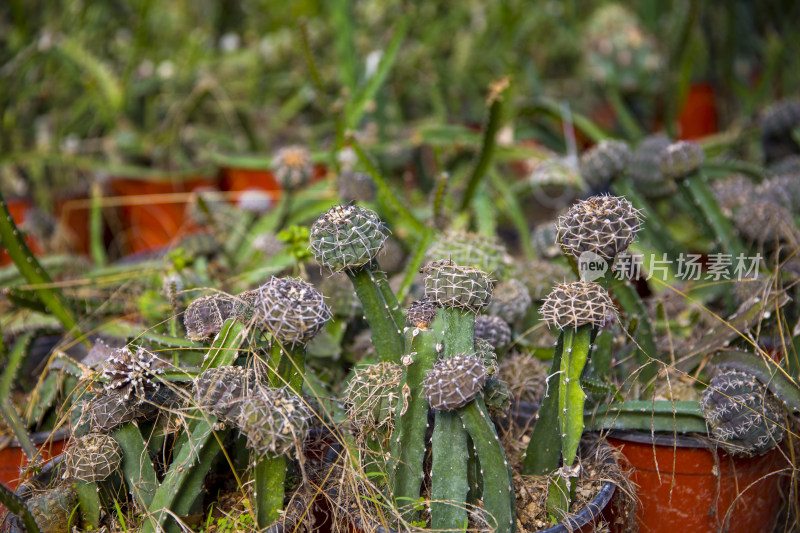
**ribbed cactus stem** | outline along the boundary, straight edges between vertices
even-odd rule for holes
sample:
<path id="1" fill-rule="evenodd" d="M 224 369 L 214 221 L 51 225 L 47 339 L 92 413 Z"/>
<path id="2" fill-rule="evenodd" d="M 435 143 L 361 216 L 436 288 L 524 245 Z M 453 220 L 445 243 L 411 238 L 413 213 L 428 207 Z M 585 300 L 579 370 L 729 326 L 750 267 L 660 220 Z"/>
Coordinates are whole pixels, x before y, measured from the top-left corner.
<path id="1" fill-rule="evenodd" d="M 346 271 L 362 304 L 366 318 L 372 333 L 372 340 L 378 355 L 381 361 L 399 363 L 399 359 L 403 352 L 402 313 L 400 311 L 400 321 L 396 320 L 395 313 L 392 308 L 397 302 L 387 302 L 382 291 L 375 278 L 372 266 L 367 266 L 356 270 L 350 270 Z"/>
<path id="2" fill-rule="evenodd" d="M 403 359 L 404 373 L 401 384 L 402 390 L 408 391 L 398 399 L 395 415 L 395 428 L 391 438 L 392 469 L 390 473 L 394 499 L 405 521 L 412 521 L 416 514 L 413 504 L 420 496 L 420 490 L 424 475 L 425 435 L 427 429 L 429 404 L 422 392 L 423 381 L 428 371 L 433 367 L 437 357 L 436 346 L 436 336 L 432 329 L 406 328 L 405 336 L 406 346 L 405 355 Z"/>
<path id="3" fill-rule="evenodd" d="M 148 509 L 159 484 L 152 462 L 146 448 L 146 444 L 138 427 L 133 424 L 124 424 L 120 429 L 113 433 L 113 437 L 118 444 L 122 452 L 122 459 L 121 470 L 129 491 L 138 505 L 143 509 Z"/>
<path id="4" fill-rule="evenodd" d="M 467 511 L 464 507 L 468 491 L 467 468 L 468 457 L 467 434 L 458 413 L 438 411 L 436 415 L 432 444 L 433 448 L 431 503 L 431 525 L 433 529 L 450 529 L 467 525 Z M 472 353 L 474 349 L 474 314 L 470 311 L 458 308 L 444 308 L 440 311 L 443 321 L 444 350 L 443 358 L 450 358 L 460 353 Z"/>
<path id="5" fill-rule="evenodd" d="M 4 198 L 0 192 L 0 241 L 5 248 L 9 256 L 30 285 L 36 287 L 34 291 L 38 298 L 59 321 L 68 332 L 73 334 L 90 348 L 90 342 L 80 330 L 73 313 L 66 305 L 63 298 L 58 290 L 52 286 L 52 280 L 48 274 L 42 267 L 23 239 L 9 211 Z"/>
<path id="6" fill-rule="evenodd" d="M 271 454 L 256 463 L 254 475 L 255 479 L 256 516 L 259 529 L 267 528 L 280 518 L 280 511 L 283 507 L 284 493 L 284 485 L 286 474 L 287 464 L 285 455 L 277 456 Z"/>
<path id="7" fill-rule="evenodd" d="M 98 482 L 78 482 L 75 486 L 82 518 L 82 522 L 84 529 L 91 529 L 96 530 L 100 525 L 101 504 L 99 494 Z"/>
<path id="8" fill-rule="evenodd" d="M 559 425 L 562 435 L 562 454 L 564 465 L 571 465 L 575 462 L 577 451 L 583 431 L 583 409 L 586 396 L 580 385 L 580 378 L 589 356 L 592 327 L 589 323 L 574 329 L 566 329 L 562 331 L 564 338 L 564 348 L 560 363 L 559 386 L 559 403 Z"/>
<path id="9" fill-rule="evenodd" d="M 25 527 L 26 533 L 40 533 L 39 527 L 30 511 L 22 499 L 0 482 L 0 502 L 7 508 L 9 512 L 14 514 L 21 519 Z"/>

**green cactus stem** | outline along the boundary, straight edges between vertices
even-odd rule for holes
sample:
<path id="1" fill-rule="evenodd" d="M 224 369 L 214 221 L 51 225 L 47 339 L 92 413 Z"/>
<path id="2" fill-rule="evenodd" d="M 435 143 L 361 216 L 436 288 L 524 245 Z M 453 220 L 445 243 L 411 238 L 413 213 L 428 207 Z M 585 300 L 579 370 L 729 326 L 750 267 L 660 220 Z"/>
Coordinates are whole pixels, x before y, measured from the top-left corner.
<path id="1" fill-rule="evenodd" d="M 122 459 L 121 470 L 129 491 L 141 509 L 149 509 L 154 496 L 159 487 L 159 483 L 151 460 L 146 448 L 145 442 L 139 428 L 133 424 L 124 424 L 121 428 L 114 432 L 113 437 L 119 445 L 122 452 Z"/>
<path id="2" fill-rule="evenodd" d="M 726 351 L 716 354 L 710 362 L 721 368 L 742 371 L 754 376 L 775 395 L 795 410 L 800 410 L 800 387 L 795 380 L 786 374 L 782 368 L 769 359 L 752 353 L 737 351 Z"/>
<path id="3" fill-rule="evenodd" d="M 587 430 L 598 431 L 610 429 L 676 433 L 706 433 L 707 428 L 703 413 L 697 401 L 655 401 L 630 400 L 622 402 L 599 406 L 587 417 Z"/>
<path id="4" fill-rule="evenodd" d="M 348 271 L 347 274 L 351 281 L 358 297 L 362 304 L 366 318 L 371 330 L 373 343 L 381 361 L 398 363 L 403 350 L 402 319 L 398 322 L 395 318 L 390 305 L 395 305 L 387 302 L 374 276 L 375 269 L 369 268 L 363 268 L 356 271 Z"/>
<path id="5" fill-rule="evenodd" d="M 93 529 L 95 530 L 99 528 L 102 505 L 100 501 L 99 488 L 98 483 L 94 482 L 78 482 L 75 488 L 77 494 L 79 506 L 81 513 L 83 529 Z"/>
<path id="6" fill-rule="evenodd" d="M 413 504 L 418 500 L 424 475 L 425 435 L 427 428 L 429 403 L 422 393 L 423 381 L 427 373 L 433 366 L 437 358 L 436 343 L 436 335 L 432 329 L 412 327 L 406 329 L 405 335 L 407 348 L 406 353 L 402 360 L 404 368 L 401 384 L 401 393 L 395 412 L 395 428 L 391 438 L 391 468 L 393 495 L 405 521 L 412 521 L 416 515 Z"/>
<path id="7" fill-rule="evenodd" d="M 6 421 L 13 431 L 23 450 L 29 460 L 34 460 L 38 453 L 29 436 L 17 412 L 11 402 L 11 388 L 27 354 L 28 349 L 35 338 L 35 332 L 31 331 L 22 334 L 18 339 L 9 353 L 0 331 L 0 358 L 5 366 L 0 381 L 0 409 Z"/>
<path id="8" fill-rule="evenodd" d="M 58 290 L 54 288 L 52 280 L 24 241 L 7 207 L 4 197 L 0 194 L 0 240 L 14 263 L 30 285 L 34 286 L 34 292 L 41 301 L 60 322 L 68 333 L 72 334 L 89 348 L 91 344 L 80 329 L 72 311 L 66 305 L 63 298 Z"/>

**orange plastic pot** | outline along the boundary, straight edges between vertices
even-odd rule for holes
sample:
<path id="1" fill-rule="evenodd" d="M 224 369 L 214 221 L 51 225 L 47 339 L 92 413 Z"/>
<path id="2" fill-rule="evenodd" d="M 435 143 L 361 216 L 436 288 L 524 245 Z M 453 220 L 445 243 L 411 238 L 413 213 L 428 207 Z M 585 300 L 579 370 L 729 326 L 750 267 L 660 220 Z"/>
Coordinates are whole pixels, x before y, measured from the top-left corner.
<path id="1" fill-rule="evenodd" d="M 28 464 L 27 458 L 15 439 L 10 439 L 0 451 L 0 483 L 13 490 L 19 485 L 21 472 Z M 52 433 L 46 432 L 32 434 L 31 439 L 38 449 L 42 459 L 46 461 L 56 456 L 62 452 L 67 442 L 67 431 L 60 430 Z"/>
<path id="2" fill-rule="evenodd" d="M 244 168 L 226 167 L 221 170 L 221 186 L 222 190 L 234 193 L 230 199 L 235 202 L 238 198 L 240 193 L 246 190 L 259 190 L 269 192 L 274 202 L 280 196 L 281 190 L 280 185 L 276 182 L 272 172 L 266 169 Z"/>
<path id="3" fill-rule="evenodd" d="M 112 195 L 125 198 L 120 202 L 120 215 L 124 231 L 122 238 L 122 248 L 125 253 L 136 253 L 161 248 L 173 242 L 178 236 L 190 230 L 185 218 L 186 204 L 189 199 L 188 193 L 201 187 L 215 187 L 214 181 L 204 178 L 199 178 L 177 181 L 160 181 L 149 179 L 125 178 L 115 178 L 110 183 Z"/>
<path id="4" fill-rule="evenodd" d="M 688 140 L 702 138 L 718 131 L 718 121 L 716 99 L 713 86 L 708 83 L 697 83 L 690 87 L 685 104 L 678 118 L 681 139 Z"/>
<path id="5" fill-rule="evenodd" d="M 709 533 L 723 531 L 730 533 L 771 533 L 775 527 L 785 480 L 786 462 L 778 448 L 761 456 L 749 458 L 735 457 L 724 452 L 709 450 L 700 438 L 685 436 L 657 435 L 654 439 L 649 432 L 612 432 L 608 439 L 609 443 L 619 448 L 630 464 L 639 502 L 637 516 L 640 533 L 674 533 L 678 532 Z"/>
<path id="6" fill-rule="evenodd" d="M 6 202 L 7 207 L 16 225 L 22 224 L 29 209 L 33 207 L 32 201 L 21 198 L 19 199 L 7 199 Z M 13 262 L 6 250 L 4 246 L 0 246 L 0 266 L 11 264 Z M 40 249 L 38 244 L 32 236 L 26 234 L 25 241 L 34 254 L 40 253 Z"/>
<path id="7" fill-rule="evenodd" d="M 68 230 L 69 245 L 72 251 L 81 254 L 88 254 L 90 249 L 90 232 L 89 228 L 90 212 L 90 208 L 88 205 L 88 197 L 85 195 L 60 198 L 55 200 L 55 213 L 59 220 Z"/>

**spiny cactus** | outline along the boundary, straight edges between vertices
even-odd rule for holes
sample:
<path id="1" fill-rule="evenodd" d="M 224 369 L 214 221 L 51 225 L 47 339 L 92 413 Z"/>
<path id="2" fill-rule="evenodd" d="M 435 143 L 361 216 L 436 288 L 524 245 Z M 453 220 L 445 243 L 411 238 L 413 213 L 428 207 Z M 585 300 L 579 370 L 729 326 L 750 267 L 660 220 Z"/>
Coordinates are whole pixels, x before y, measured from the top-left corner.
<path id="1" fill-rule="evenodd" d="M 800 124 L 800 100 L 793 99 L 779 101 L 762 111 L 760 122 L 762 133 L 762 145 L 766 161 L 770 162 L 779 160 L 791 155 L 800 153 L 800 147 L 792 134 L 793 130 Z"/>
<path id="2" fill-rule="evenodd" d="M 224 422 L 230 424 L 235 422 L 241 412 L 241 405 L 255 387 L 256 381 L 254 372 L 250 369 L 234 366 L 224 366 L 207 369 L 195 378 L 192 385 L 192 397 L 196 407 L 219 418 Z"/>
<path id="3" fill-rule="evenodd" d="M 662 173 L 667 179 L 678 180 L 682 179 L 698 172 L 705 160 L 705 155 L 701 146 L 694 142 L 688 141 L 677 141 L 663 149 L 659 155 L 659 167 Z"/>
<path id="4" fill-rule="evenodd" d="M 78 502 L 76 490 L 70 484 L 62 484 L 49 490 L 39 491 L 33 491 L 30 497 L 26 499 L 25 504 L 32 515 L 41 533 L 64 533 L 72 531 L 80 524 L 75 512 Z"/>
<path id="5" fill-rule="evenodd" d="M 714 181 L 711 185 L 712 193 L 721 210 L 726 216 L 731 217 L 739 208 L 750 200 L 755 194 L 756 185 L 744 175 L 737 174 L 724 179 Z"/>
<path id="6" fill-rule="evenodd" d="M 501 276 L 510 262 L 510 257 L 504 245 L 495 237 L 490 237 L 482 234 L 467 232 L 447 231 L 437 237 L 428 249 L 426 256 L 429 262 L 441 259 L 448 259 L 456 264 L 476 268 L 495 276 Z"/>
<path id="7" fill-rule="evenodd" d="M 796 230 L 793 225 L 791 213 L 783 207 L 765 199 L 757 199 L 749 202 L 746 206 L 741 208 L 734 217 L 734 225 L 743 238 L 759 245 L 772 245 L 782 242 L 796 242 Z"/>
<path id="8" fill-rule="evenodd" d="M 424 383 L 424 394 L 432 408 L 441 411 L 449 411 L 457 409 L 465 405 L 480 393 L 486 381 L 486 371 L 480 359 L 474 356 L 458 355 L 437 362 L 427 376 Z"/>
<path id="9" fill-rule="evenodd" d="M 224 322 L 233 315 L 234 299 L 224 294 L 214 294 L 195 299 L 189 305 L 184 313 L 184 324 L 188 339 L 198 341 L 208 341 L 214 338 L 220 331 Z"/>
<path id="10" fill-rule="evenodd" d="M 126 399 L 120 394 L 102 394 L 88 400 L 83 400 L 76 405 L 74 411 L 77 415 L 73 428 L 73 435 L 80 436 L 93 432 L 108 432 L 122 424 L 135 419 L 139 413 L 138 401 L 131 399 Z"/>
<path id="11" fill-rule="evenodd" d="M 768 178 L 756 187 L 754 192 L 755 196 L 774 203 L 781 206 L 795 215 L 800 214 L 800 176 L 796 175 L 781 175 Z M 745 199 L 751 196 L 744 196 Z"/>
<path id="12" fill-rule="evenodd" d="M 501 380 L 495 377 L 488 377 L 483 390 L 486 407 L 489 413 L 492 418 L 505 418 L 510 407 L 511 403 L 511 394 L 506 384 Z"/>
<path id="13" fill-rule="evenodd" d="M 297 145 L 294 145 L 281 148 L 274 153 L 272 160 L 273 171 L 276 180 L 284 189 L 293 190 L 300 188 L 309 182 L 313 173 L 313 165 L 310 153 L 307 148 Z"/>
<path id="14" fill-rule="evenodd" d="M 475 318 L 474 333 L 475 340 L 481 339 L 487 341 L 494 349 L 499 350 L 504 348 L 511 342 L 511 330 L 507 322 L 498 316 L 486 315 L 480 315 Z"/>
<path id="15" fill-rule="evenodd" d="M 420 328 L 429 328 L 435 319 L 439 310 L 438 306 L 431 298 L 423 297 L 424 298 L 412 302 L 407 309 L 406 314 L 406 323 L 409 327 Z"/>
<path id="16" fill-rule="evenodd" d="M 487 341 L 483 339 L 475 338 L 475 352 L 473 355 L 481 361 L 484 367 L 487 377 L 493 376 L 497 373 L 498 367 L 497 353 L 492 345 Z"/>
<path id="17" fill-rule="evenodd" d="M 540 258 L 545 259 L 549 259 L 557 257 L 561 255 L 561 250 L 558 244 L 558 222 L 541 223 L 535 228 L 531 235 L 532 244 L 535 251 Z"/>
<path id="18" fill-rule="evenodd" d="M 301 442 L 308 430 L 313 413 L 301 398 L 286 388 L 274 388 L 258 387 L 242 402 L 236 422 L 238 428 L 247 438 L 248 446 L 259 456 L 288 454 L 296 443 Z"/>
<path id="19" fill-rule="evenodd" d="M 558 158 L 554 157 L 545 160 L 538 164 L 532 171 L 528 179 L 528 183 L 534 190 L 545 189 L 570 190 L 577 191 L 582 188 L 582 184 L 578 170 L 575 164 L 568 158 Z"/>
<path id="20" fill-rule="evenodd" d="M 390 431 L 393 427 L 395 409 L 400 393 L 399 386 L 401 379 L 402 369 L 401 365 L 388 362 L 384 362 L 355 369 L 353 377 L 349 381 L 344 394 L 344 400 L 348 408 L 348 417 L 355 426 L 367 434 L 377 431 Z"/>
<path id="21" fill-rule="evenodd" d="M 119 445 L 111 436 L 99 433 L 94 433 L 71 441 L 64 453 L 65 477 L 88 483 L 92 483 L 103 480 L 119 469 L 122 457 Z"/>
<path id="22" fill-rule="evenodd" d="M 557 234 L 558 240 L 563 248 L 577 259 L 583 252 L 590 252 L 611 261 L 620 253 L 626 250 L 633 241 L 641 225 L 642 215 L 625 198 L 606 195 L 600 195 L 575 203 L 568 212 L 558 218 Z"/>
<path id="23" fill-rule="evenodd" d="M 773 448 L 782 440 L 785 433 L 783 406 L 779 399 L 760 383 L 756 377 L 741 371 L 729 370 L 719 374 L 710 381 L 708 388 L 704 391 L 701 403 L 702 410 L 713 435 L 724 449 L 731 454 L 749 456 L 762 454 Z"/>
<path id="24" fill-rule="evenodd" d="M 321 293 L 312 286 L 299 278 L 279 278 L 273 276 L 270 281 L 256 289 L 258 295 L 254 302 L 254 318 L 257 325 L 271 333 L 280 343 L 306 345 L 322 328 L 332 315 Z"/>
<path id="25" fill-rule="evenodd" d="M 110 392 L 114 391 L 120 394 L 126 400 L 133 395 L 139 398 L 143 398 L 147 392 L 155 389 L 159 385 L 154 379 L 165 371 L 166 363 L 147 350 L 141 347 L 130 347 L 126 346 L 113 351 L 102 371 L 102 377 L 107 380 L 104 384 L 105 390 Z"/>
<path id="26" fill-rule="evenodd" d="M 515 400 L 539 404 L 544 396 L 547 384 L 548 372 L 548 366 L 541 360 L 526 353 L 514 351 L 506 356 L 500 363 L 498 374 L 498 378 L 504 381 Z"/>
<path id="27" fill-rule="evenodd" d="M 575 328 L 588 324 L 597 327 L 605 327 L 616 320 L 616 308 L 609 295 L 599 284 L 592 282 L 576 281 L 576 282 L 557 284 L 545 300 L 540 312 L 544 321 L 551 327 L 560 329 Z"/>
<path id="28" fill-rule="evenodd" d="M 647 136 L 640 142 L 633 153 L 627 169 L 627 173 L 639 192 L 647 198 L 657 198 L 667 196 L 675 192 L 675 185 L 673 181 L 666 178 L 660 168 L 659 154 L 673 142 L 663 134 Z"/>
<path id="29" fill-rule="evenodd" d="M 312 225 L 310 235 L 311 248 L 317 261 L 334 272 L 358 269 L 370 263 L 377 256 L 389 234 L 382 221 L 374 211 L 358 206 L 343 206 L 339 205 L 332 208 L 324 214 Z"/>
<path id="30" fill-rule="evenodd" d="M 594 189 L 604 188 L 615 178 L 624 172 L 632 157 L 631 149 L 626 142 L 617 140 L 603 140 L 581 156 L 580 167 L 581 175 L 589 186 Z"/>
<path id="31" fill-rule="evenodd" d="M 484 272 L 475 268 L 460 266 L 449 260 L 440 260 L 428 264 L 421 270 L 425 275 L 425 293 L 427 297 L 434 301 L 441 307 L 455 307 L 477 313 L 488 305 L 492 296 L 493 284 Z"/>
<path id="32" fill-rule="evenodd" d="M 527 288 L 532 301 L 542 300 L 551 291 L 554 284 L 565 280 L 571 277 L 572 275 L 568 267 L 559 263 L 555 263 L 550 261 L 534 260 L 526 264 L 524 268 L 520 268 L 516 276 L 519 279 L 524 283 Z M 553 233 L 553 243 L 557 239 Z"/>
<path id="33" fill-rule="evenodd" d="M 511 278 L 500 282 L 494 286 L 492 294 L 492 299 L 487 309 L 487 313 L 501 318 L 510 324 L 514 324 L 518 319 L 524 316 L 532 302 L 531 297 L 527 288 L 523 282 L 515 278 Z"/>

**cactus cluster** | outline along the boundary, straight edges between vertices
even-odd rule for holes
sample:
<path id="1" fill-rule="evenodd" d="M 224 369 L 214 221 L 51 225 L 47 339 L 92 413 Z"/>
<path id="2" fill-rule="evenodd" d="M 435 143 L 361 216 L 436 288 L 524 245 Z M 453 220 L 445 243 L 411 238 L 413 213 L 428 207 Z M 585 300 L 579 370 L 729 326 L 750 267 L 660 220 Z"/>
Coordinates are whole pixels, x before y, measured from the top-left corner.
<path id="1" fill-rule="evenodd" d="M 785 431 L 783 406 L 780 400 L 773 394 L 754 376 L 746 372 L 735 370 L 726 370 L 713 378 L 703 394 L 701 405 L 706 420 L 714 437 L 725 450 L 732 454 L 748 456 L 763 454 L 776 446 L 783 438 Z"/>
<path id="2" fill-rule="evenodd" d="M 456 356 L 438 361 L 428 374 L 424 382 L 424 394 L 432 408 L 441 411 L 449 411 L 457 409 L 465 405 L 477 396 L 481 391 L 486 381 L 486 370 L 481 360 L 477 357 L 469 355 L 456 355 Z"/>
<path id="3" fill-rule="evenodd" d="M 243 401 L 248 397 L 256 385 L 256 379 L 253 370 L 237 366 L 224 366 L 206 369 L 192 382 L 192 395 L 195 406 L 201 410 L 217 417 L 225 423 L 232 424 L 238 419 Z"/>

